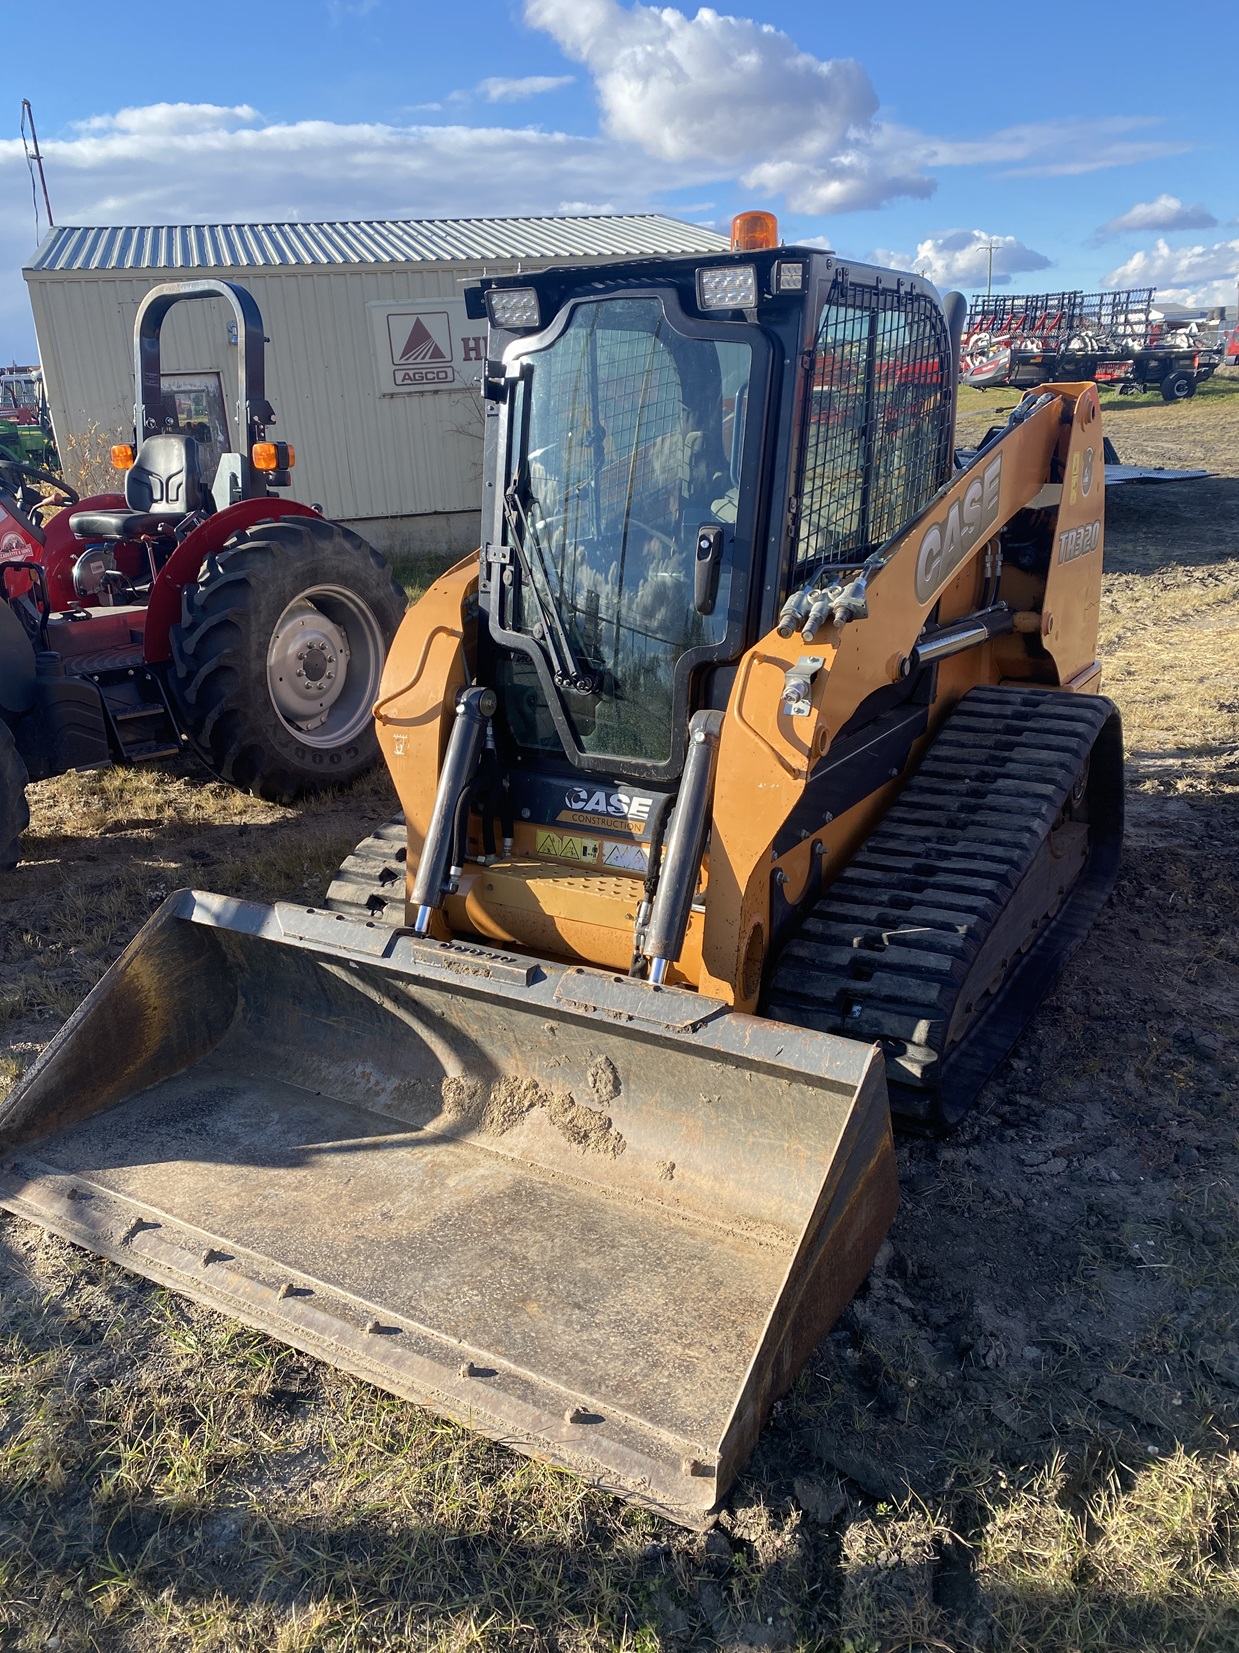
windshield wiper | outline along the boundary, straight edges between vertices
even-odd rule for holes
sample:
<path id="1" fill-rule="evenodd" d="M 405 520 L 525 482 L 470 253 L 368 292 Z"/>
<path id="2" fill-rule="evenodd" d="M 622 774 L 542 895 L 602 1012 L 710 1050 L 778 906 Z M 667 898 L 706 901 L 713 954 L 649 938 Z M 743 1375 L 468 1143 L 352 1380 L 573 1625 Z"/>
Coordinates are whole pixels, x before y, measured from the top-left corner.
<path id="1" fill-rule="evenodd" d="M 536 611 L 542 644 L 547 651 L 556 685 L 584 694 L 598 693 L 599 681 L 595 673 L 583 668 L 577 658 L 550 585 L 542 543 L 520 496 L 519 482 L 514 481 L 504 495 L 505 521 Z"/>

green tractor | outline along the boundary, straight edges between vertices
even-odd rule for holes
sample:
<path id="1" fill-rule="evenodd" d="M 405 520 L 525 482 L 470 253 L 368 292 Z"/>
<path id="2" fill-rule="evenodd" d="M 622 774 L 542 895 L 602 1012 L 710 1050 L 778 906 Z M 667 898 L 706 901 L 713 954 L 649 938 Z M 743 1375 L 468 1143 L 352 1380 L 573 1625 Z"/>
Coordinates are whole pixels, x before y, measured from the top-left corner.
<path id="1" fill-rule="evenodd" d="M 38 468 L 59 475 L 60 467 L 44 391 L 41 368 L 13 366 L 0 372 L 0 460 Z"/>

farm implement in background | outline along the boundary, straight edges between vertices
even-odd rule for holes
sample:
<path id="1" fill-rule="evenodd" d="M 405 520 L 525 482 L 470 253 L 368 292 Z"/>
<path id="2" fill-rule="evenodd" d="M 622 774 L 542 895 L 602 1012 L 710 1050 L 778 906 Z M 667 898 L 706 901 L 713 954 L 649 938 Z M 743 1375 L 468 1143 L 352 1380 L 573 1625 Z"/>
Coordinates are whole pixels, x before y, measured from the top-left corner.
<path id="1" fill-rule="evenodd" d="M 33 466 L 55 475 L 59 472 L 59 461 L 46 402 L 41 371 L 38 367 L 13 366 L 0 371 L 0 464 L 13 463 Z"/>
<path id="2" fill-rule="evenodd" d="M 961 383 L 979 389 L 1006 387 L 1029 389 L 1054 380 L 1091 380 L 1134 395 L 1157 387 L 1167 402 L 1190 398 L 1222 361 L 1222 350 L 1214 339 L 1207 342 L 1192 319 L 1168 321 L 1153 305 L 1155 289 L 1145 288 L 1095 293 L 1072 291 L 1034 295 L 990 295 L 974 298 L 969 308 L 961 355 Z"/>

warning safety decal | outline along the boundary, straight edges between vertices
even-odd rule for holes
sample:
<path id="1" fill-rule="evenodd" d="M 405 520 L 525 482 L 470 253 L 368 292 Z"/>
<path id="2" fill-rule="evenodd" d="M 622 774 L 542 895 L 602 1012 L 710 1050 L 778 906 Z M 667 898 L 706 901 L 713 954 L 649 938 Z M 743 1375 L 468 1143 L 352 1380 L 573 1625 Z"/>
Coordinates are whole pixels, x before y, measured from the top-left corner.
<path id="1" fill-rule="evenodd" d="M 597 840 L 572 836 L 550 831 L 539 831 L 536 836 L 536 849 L 538 854 L 554 858 L 594 864 L 599 862 L 601 846 Z"/>
<path id="2" fill-rule="evenodd" d="M 621 870 L 643 874 L 648 870 L 648 851 L 644 846 L 637 844 L 609 843 L 604 845 L 603 861 L 607 866 Z"/>
<path id="3" fill-rule="evenodd" d="M 603 865 L 621 871 L 643 874 L 647 871 L 648 853 L 643 846 L 631 843 L 601 842 L 596 839 L 546 830 L 539 830 L 536 835 L 536 850 L 539 855 L 593 865 Z"/>

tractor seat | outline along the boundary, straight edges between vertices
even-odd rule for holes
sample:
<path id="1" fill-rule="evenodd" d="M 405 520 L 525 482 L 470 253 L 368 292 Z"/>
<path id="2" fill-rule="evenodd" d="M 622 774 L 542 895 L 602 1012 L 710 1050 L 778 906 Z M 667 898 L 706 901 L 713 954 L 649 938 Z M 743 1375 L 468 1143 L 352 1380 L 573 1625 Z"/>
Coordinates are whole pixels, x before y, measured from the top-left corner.
<path id="1" fill-rule="evenodd" d="M 161 527 L 173 527 L 195 510 L 213 511 L 214 502 L 200 471 L 198 442 L 191 436 L 175 432 L 146 438 L 126 475 L 124 491 L 127 509 L 82 511 L 70 515 L 69 526 L 76 537 L 127 539 L 153 534 Z"/>
<path id="2" fill-rule="evenodd" d="M 168 526 L 173 519 L 149 513 L 114 509 L 77 512 L 70 517 L 70 529 L 76 537 L 87 539 L 111 538 L 127 540 L 156 533 L 161 525 Z"/>

